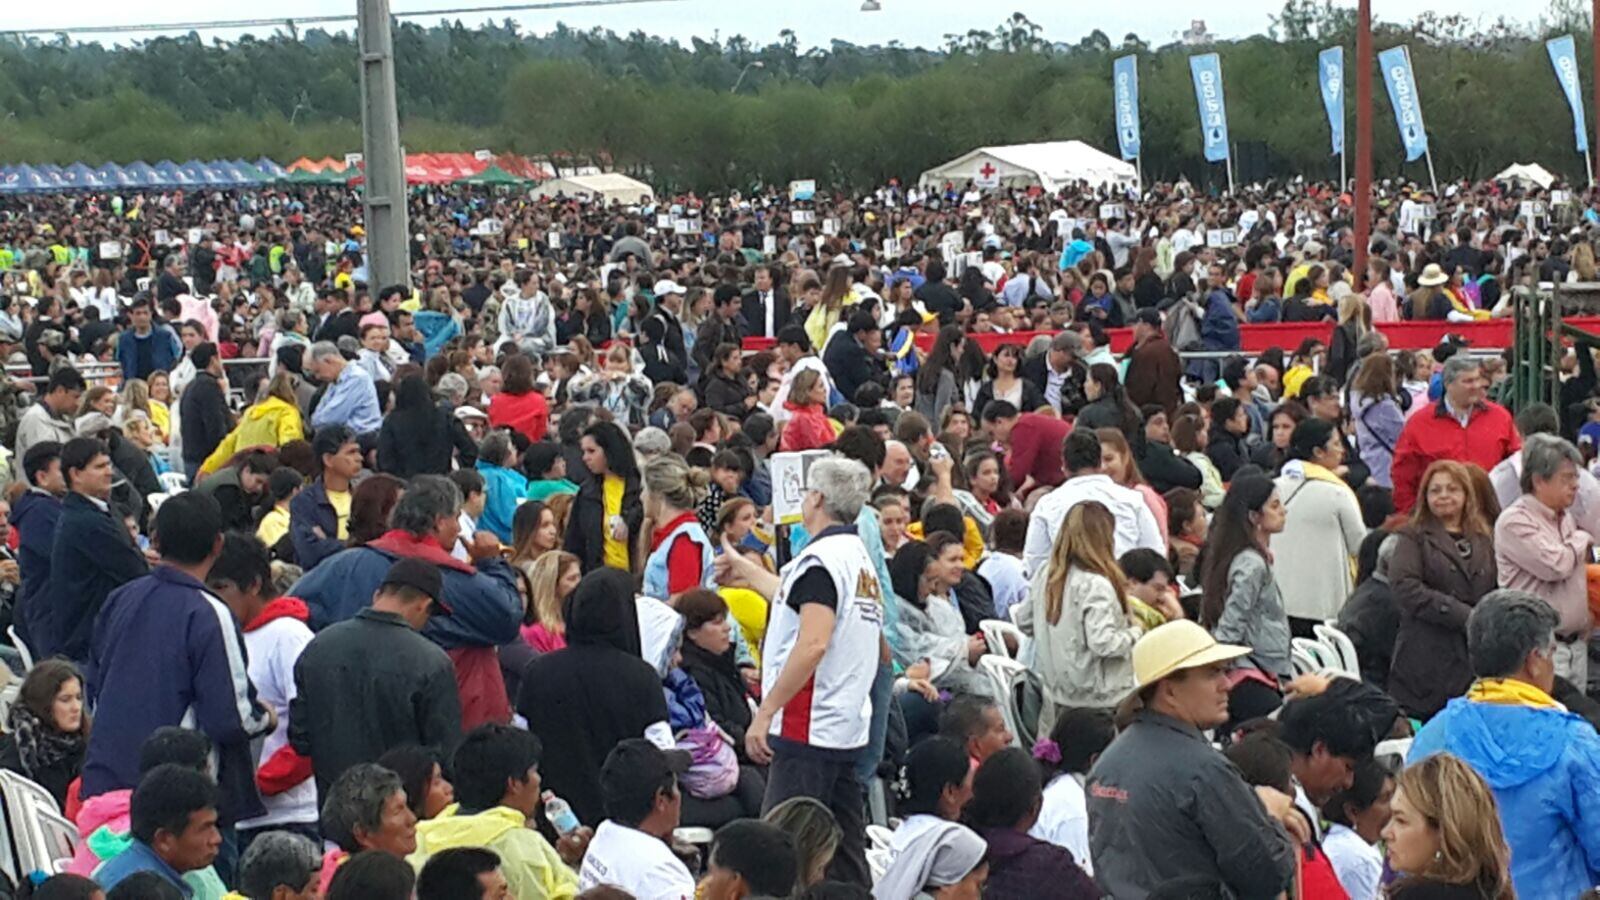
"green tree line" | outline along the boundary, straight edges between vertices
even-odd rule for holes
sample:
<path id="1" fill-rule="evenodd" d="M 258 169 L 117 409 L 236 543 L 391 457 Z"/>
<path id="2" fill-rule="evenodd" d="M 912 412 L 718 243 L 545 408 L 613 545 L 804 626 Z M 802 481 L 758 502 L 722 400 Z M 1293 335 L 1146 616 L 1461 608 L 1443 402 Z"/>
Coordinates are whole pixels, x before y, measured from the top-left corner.
<path id="1" fill-rule="evenodd" d="M 1334 44 L 1346 47 L 1347 138 L 1353 150 L 1354 30 L 1350 13 L 1324 0 L 1290 0 L 1265 34 L 1200 48 L 1177 45 L 1153 47 L 1133 33 L 1116 40 L 1098 31 L 1072 44 L 1055 42 L 1019 13 L 992 30 L 950 36 L 936 49 L 845 44 L 802 51 L 792 31 L 761 47 L 741 37 L 683 45 L 651 36 L 559 27 L 545 36 L 524 35 L 511 21 L 483 26 L 397 24 L 395 41 L 403 139 L 413 151 L 460 151 L 484 147 L 615 166 L 669 189 L 725 190 L 811 177 L 841 190 L 906 178 L 979 145 L 1076 138 L 1115 153 L 1110 76 L 1112 58 L 1131 52 L 1139 57 L 1145 178 L 1220 181 L 1221 168 L 1204 163 L 1187 57 L 1209 49 L 1221 55 L 1232 141 L 1255 154 L 1267 175 L 1325 180 L 1338 174 L 1318 91 L 1317 51 Z M 314 31 L 221 42 L 189 34 L 110 49 L 96 43 L 7 39 L 0 46 L 0 161 L 61 163 L 229 157 L 340 155 L 360 148 L 357 49 L 352 34 Z M 1535 161 L 1576 178 L 1582 174 L 1568 111 L 1542 43 L 1546 37 L 1571 31 L 1585 57 L 1590 27 L 1576 0 L 1559 0 L 1536 25 L 1520 26 L 1430 14 L 1404 25 L 1379 24 L 1376 47 L 1409 44 L 1439 178 L 1484 177 L 1513 161 Z M 1404 164 L 1386 93 L 1375 76 L 1375 170 L 1379 177 L 1426 178 L 1423 163 Z M 1580 57 L 1587 98 L 1591 73 Z"/>

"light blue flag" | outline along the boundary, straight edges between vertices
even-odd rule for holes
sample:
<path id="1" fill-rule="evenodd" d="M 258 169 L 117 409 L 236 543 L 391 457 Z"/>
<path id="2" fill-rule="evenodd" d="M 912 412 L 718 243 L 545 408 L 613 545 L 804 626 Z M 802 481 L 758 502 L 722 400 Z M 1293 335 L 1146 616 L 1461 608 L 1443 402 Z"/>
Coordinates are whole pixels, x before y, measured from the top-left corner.
<path id="1" fill-rule="evenodd" d="M 1230 159 L 1228 128 L 1220 60 L 1216 53 L 1193 56 L 1189 59 L 1196 97 L 1203 140 L 1204 157 L 1209 163 Z"/>
<path id="2" fill-rule="evenodd" d="M 1114 59 L 1114 104 L 1117 135 L 1121 155 L 1124 160 L 1132 160 L 1141 155 L 1141 141 L 1138 102 L 1138 84 L 1137 57 L 1130 55 Z"/>
<path id="3" fill-rule="evenodd" d="M 1558 81 L 1566 97 L 1573 116 L 1576 150 L 1581 153 L 1587 152 L 1588 146 L 1584 108 L 1575 51 L 1574 39 L 1571 34 L 1547 40 L 1546 47 Z"/>
<path id="4" fill-rule="evenodd" d="M 1343 96 L 1344 60 L 1343 47 L 1330 47 L 1318 53 L 1321 97 L 1329 120 L 1333 155 L 1339 155 L 1344 151 L 1345 126 Z"/>
<path id="5" fill-rule="evenodd" d="M 1408 163 L 1421 158 L 1428 152 L 1428 140 L 1408 51 L 1404 44 L 1379 52 L 1378 59 Z"/>

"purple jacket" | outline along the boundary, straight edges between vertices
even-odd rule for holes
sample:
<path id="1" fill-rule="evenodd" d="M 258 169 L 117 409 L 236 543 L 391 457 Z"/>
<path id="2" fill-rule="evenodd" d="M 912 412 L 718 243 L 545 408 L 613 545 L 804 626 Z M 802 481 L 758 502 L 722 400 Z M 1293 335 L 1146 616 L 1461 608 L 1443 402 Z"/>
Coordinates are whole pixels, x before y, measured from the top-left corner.
<path id="1" fill-rule="evenodd" d="M 989 847 L 985 858 L 991 868 L 984 892 L 985 900 L 1001 900 L 1052 897 L 1068 900 L 1099 900 L 1102 894 L 1095 882 L 1081 869 L 1067 849 L 1035 838 L 1010 828 L 995 828 L 979 831 Z"/>

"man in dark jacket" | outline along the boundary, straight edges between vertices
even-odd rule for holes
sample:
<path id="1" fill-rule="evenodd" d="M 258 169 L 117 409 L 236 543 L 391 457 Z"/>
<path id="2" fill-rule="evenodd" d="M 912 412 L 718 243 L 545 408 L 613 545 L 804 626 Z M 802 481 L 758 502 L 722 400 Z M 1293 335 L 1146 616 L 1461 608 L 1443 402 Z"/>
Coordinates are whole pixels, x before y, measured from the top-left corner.
<path id="1" fill-rule="evenodd" d="M 149 572 L 145 556 L 135 545 L 120 515 L 113 512 L 109 502 L 115 472 L 105 443 L 91 438 L 76 438 L 63 445 L 59 462 L 70 491 L 65 497 L 52 546 L 49 624 L 46 634 L 33 636 L 38 645 L 35 649 L 40 658 L 60 654 L 80 664 L 88 660 L 94 623 L 108 595 L 115 589 Z"/>
<path id="2" fill-rule="evenodd" d="M 382 582 L 384 572 L 398 558 L 418 558 L 438 567 L 444 583 L 442 600 L 453 611 L 449 617 L 432 619 L 422 633 L 449 652 L 458 671 L 468 728 L 487 720 L 508 721 L 510 706 L 494 648 L 518 638 L 524 608 L 514 572 L 500 554 L 498 540 L 486 531 L 467 536 L 467 550 L 475 563 L 465 563 L 449 555 L 460 535 L 461 491 L 444 476 L 425 475 L 414 478 L 392 513 L 392 530 L 372 542 L 339 552 L 300 579 L 289 592 L 308 604 L 312 629 L 321 629 L 359 615 Z"/>
<path id="3" fill-rule="evenodd" d="M 260 502 L 275 464 L 274 457 L 260 451 L 248 454 L 238 466 L 226 467 L 203 478 L 194 490 L 211 496 L 218 504 L 221 511 L 225 530 L 254 531 L 253 508 Z"/>
<path id="4" fill-rule="evenodd" d="M 700 372 L 705 373 L 713 366 L 712 357 L 718 347 L 724 344 L 740 345 L 743 337 L 740 321 L 741 297 L 737 287 L 731 284 L 721 284 L 714 291 L 712 312 L 699 325 L 693 356 Z"/>
<path id="5" fill-rule="evenodd" d="M 678 317 L 684 300 L 685 288 L 668 279 L 656 283 L 654 290 L 656 301 L 655 308 L 643 322 L 640 329 L 639 351 L 644 360 L 644 375 L 657 385 L 667 381 L 684 386 L 688 381 L 688 354 L 686 349 L 682 324 Z"/>
<path id="6" fill-rule="evenodd" d="M 265 812 L 255 786 L 251 741 L 274 730 L 277 717 L 257 699 L 247 673 L 244 643 L 237 622 L 225 604 L 206 589 L 203 581 L 222 548 L 221 517 L 213 499 L 188 491 L 168 499 L 155 518 L 155 541 L 161 549 L 161 566 L 112 593 L 96 625 L 88 679 L 88 696 L 97 708 L 84 766 L 81 793 L 85 799 L 138 785 L 141 745 L 156 728 L 181 725 L 203 732 L 214 744 L 220 793 L 219 820 L 224 827 Z"/>
<path id="7" fill-rule="evenodd" d="M 963 308 L 964 301 L 945 280 L 946 274 L 944 263 L 938 259 L 930 259 L 926 269 L 926 281 L 914 293 L 915 298 L 921 301 L 928 312 L 938 315 L 941 327 L 955 323 L 956 314 Z"/>
<path id="8" fill-rule="evenodd" d="M 743 334 L 760 337 L 775 338 L 780 330 L 789 323 L 791 316 L 791 301 L 785 288 L 774 284 L 774 269 L 766 265 L 755 268 L 752 289 L 746 292 L 742 300 L 741 317 L 744 323 Z"/>
<path id="9" fill-rule="evenodd" d="M 1053 337 L 1049 351 L 1026 359 L 1021 369 L 1021 376 L 1034 383 L 1046 403 L 1055 407 L 1065 416 L 1075 415 L 1080 408 L 1087 403 L 1085 388 L 1087 369 L 1078 358 L 1082 350 L 1082 336 L 1070 331 L 1062 331 Z"/>
<path id="10" fill-rule="evenodd" d="M 848 402 L 853 402 L 859 386 L 872 382 L 888 387 L 888 371 L 877 354 L 882 344 L 882 334 L 870 313 L 856 312 L 849 317 L 845 334 L 835 334 L 827 343 L 822 358 L 833 379 L 833 384 Z"/>
<path id="11" fill-rule="evenodd" d="M 381 569 L 370 607 L 320 633 L 304 648 L 293 669 L 297 693 L 290 705 L 289 739 L 296 752 L 311 759 L 319 795 L 326 797 L 329 786 L 350 766 L 376 760 L 389 749 L 406 744 L 420 744 L 447 756 L 461 735 L 461 707 L 453 668 L 444 651 L 417 633 L 440 616 L 451 616 L 438 566 L 420 559 L 403 557 Z"/>
<path id="12" fill-rule="evenodd" d="M 1181 401 L 1182 362 L 1161 330 L 1161 315 L 1156 309 L 1145 309 L 1138 312 L 1133 326 L 1134 344 L 1130 353 L 1124 381 L 1128 398 L 1138 407 L 1158 403 L 1169 417 Z"/>
<path id="13" fill-rule="evenodd" d="M 33 445 L 21 463 L 29 488 L 17 498 L 10 521 L 19 533 L 18 558 L 21 580 L 13 613 L 13 622 L 24 644 L 34 651 L 40 646 L 39 640 L 51 633 L 48 617 L 51 610 L 50 582 L 52 547 L 66 487 L 60 463 L 61 443 L 49 441 Z"/>
<path id="14" fill-rule="evenodd" d="M 1219 644 L 1193 621 L 1183 620 L 1163 624 L 1140 639 L 1133 649 L 1134 674 L 1144 706 L 1090 769 L 1087 784 L 1090 844 L 1095 878 L 1107 896 L 1141 898 L 1172 878 L 1202 876 L 1225 883 L 1232 897 L 1269 897 L 1285 891 L 1296 875 L 1296 845 L 1280 822 L 1296 814 L 1292 797 L 1264 787 L 1253 791 L 1230 762 L 1208 742 L 1203 730 L 1219 727 L 1228 720 L 1228 663 L 1251 652 L 1248 647 Z"/>
<path id="15" fill-rule="evenodd" d="M 197 345 L 190 355 L 197 371 L 195 378 L 184 391 L 180 403 L 183 460 L 187 476 L 192 484 L 201 464 L 218 446 L 231 428 L 230 418 L 226 398 L 227 393 L 222 381 L 224 370 L 216 345 L 208 342 Z"/>
<path id="16" fill-rule="evenodd" d="M 345 547 L 350 507 L 351 480 L 361 471 L 362 460 L 357 436 L 344 425 L 329 425 L 318 430 L 313 441 L 313 451 L 321 466 L 321 475 L 290 502 L 290 534 L 298 564 L 307 572 Z"/>
<path id="17" fill-rule="evenodd" d="M 1166 412 L 1154 403 L 1140 409 L 1145 422 L 1143 446 L 1136 452 L 1140 472 L 1157 492 L 1162 493 L 1177 487 L 1199 489 L 1203 477 L 1195 465 L 1177 454 L 1170 445 L 1170 427 Z"/>

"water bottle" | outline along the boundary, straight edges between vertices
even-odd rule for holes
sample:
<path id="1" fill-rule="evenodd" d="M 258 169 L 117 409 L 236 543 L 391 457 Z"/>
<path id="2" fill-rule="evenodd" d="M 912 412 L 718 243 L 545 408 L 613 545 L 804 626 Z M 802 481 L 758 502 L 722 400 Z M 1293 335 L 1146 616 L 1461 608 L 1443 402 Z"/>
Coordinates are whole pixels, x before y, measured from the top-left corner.
<path id="1" fill-rule="evenodd" d="M 546 818 L 559 835 L 564 837 L 574 832 L 580 827 L 580 823 L 567 802 L 557 796 L 551 791 L 545 791 L 542 796 Z"/>

